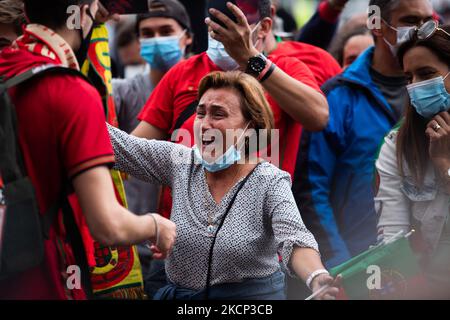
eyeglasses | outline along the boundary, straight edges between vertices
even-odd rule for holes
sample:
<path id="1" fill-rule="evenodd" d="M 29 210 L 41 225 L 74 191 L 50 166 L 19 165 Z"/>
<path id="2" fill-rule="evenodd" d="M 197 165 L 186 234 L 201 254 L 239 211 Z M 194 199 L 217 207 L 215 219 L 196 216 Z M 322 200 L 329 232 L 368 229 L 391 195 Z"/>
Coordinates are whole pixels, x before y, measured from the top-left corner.
<path id="1" fill-rule="evenodd" d="M 441 28 L 439 27 L 438 22 L 434 20 L 430 20 L 421 25 L 420 27 L 416 29 L 417 39 L 420 40 L 425 40 L 429 38 L 434 35 L 436 31 L 441 31 L 445 33 L 446 35 L 450 37 L 450 34 Z"/>

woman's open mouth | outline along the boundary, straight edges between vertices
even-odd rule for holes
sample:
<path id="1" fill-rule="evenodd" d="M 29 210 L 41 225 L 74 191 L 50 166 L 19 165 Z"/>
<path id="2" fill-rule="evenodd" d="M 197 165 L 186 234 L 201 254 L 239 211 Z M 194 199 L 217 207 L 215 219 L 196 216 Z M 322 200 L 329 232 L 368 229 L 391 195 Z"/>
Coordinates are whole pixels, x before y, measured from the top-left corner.
<path id="1" fill-rule="evenodd" d="M 211 145 L 213 142 L 214 144 L 215 138 L 214 136 L 211 137 L 207 137 L 209 138 L 203 137 L 202 140 L 202 145 L 205 146 Z"/>

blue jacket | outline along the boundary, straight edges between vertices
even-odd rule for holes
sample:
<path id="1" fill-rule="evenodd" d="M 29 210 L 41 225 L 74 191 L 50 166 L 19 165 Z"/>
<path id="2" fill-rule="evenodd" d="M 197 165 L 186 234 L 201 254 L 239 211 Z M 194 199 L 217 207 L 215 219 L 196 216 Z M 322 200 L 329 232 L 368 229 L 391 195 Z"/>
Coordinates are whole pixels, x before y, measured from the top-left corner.
<path id="1" fill-rule="evenodd" d="M 374 50 L 373 46 L 365 52 L 341 75 L 329 80 L 322 88 L 327 96 L 330 109 L 330 120 L 325 130 L 317 133 L 303 132 L 294 180 L 293 191 L 303 219 L 308 228 L 315 236 L 327 267 L 336 266 L 363 251 L 376 242 L 376 228 L 377 218 L 374 206 L 373 176 L 377 152 L 384 137 L 399 120 L 395 113 L 371 78 L 370 71 Z"/>

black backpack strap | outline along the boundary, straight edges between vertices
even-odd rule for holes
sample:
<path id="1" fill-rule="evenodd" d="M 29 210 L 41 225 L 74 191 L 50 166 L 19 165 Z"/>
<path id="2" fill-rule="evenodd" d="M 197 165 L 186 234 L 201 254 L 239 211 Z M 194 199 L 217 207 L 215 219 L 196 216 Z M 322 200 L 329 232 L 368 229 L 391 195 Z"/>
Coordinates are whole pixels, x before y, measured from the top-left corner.
<path id="1" fill-rule="evenodd" d="M 6 100 L 4 101 L 6 105 L 0 109 L 0 170 L 5 184 L 27 176 L 23 158 L 18 141 L 17 119 L 14 105 L 7 94 L 7 90 L 23 83 L 35 77 L 54 72 L 58 73 L 71 75 L 83 78 L 85 81 L 90 82 L 81 72 L 57 65 L 50 64 L 30 69 L 6 81 L 0 78 L 0 93 Z M 81 235 L 75 220 L 73 212 L 68 199 L 69 191 L 69 183 L 63 182 L 61 191 L 57 199 L 50 207 L 45 214 L 40 216 L 41 228 L 44 237 L 48 240 L 50 228 L 56 219 L 61 208 L 63 215 L 63 220 L 67 235 L 66 241 L 70 242 L 76 261 L 77 265 L 81 268 L 81 272 L 83 288 L 89 298 L 92 298 L 92 288 L 90 278 L 90 272 Z"/>
<path id="2" fill-rule="evenodd" d="M 4 141 L 5 147 L 1 149 L 4 154 L 0 159 L 0 168 L 2 173 L 2 177 L 5 184 L 26 176 L 26 170 L 22 154 L 18 142 L 17 119 L 14 105 L 10 100 L 5 107 L 0 109 L 0 139 Z M 57 73 L 78 76 L 89 82 L 89 80 L 80 72 L 60 65 L 48 64 L 38 67 L 32 68 L 1 83 L 4 89 L 9 89 L 19 85 L 37 76 L 41 76 L 48 73 Z M 64 187 L 57 200 L 51 206 L 45 214 L 41 216 L 41 224 L 44 237 L 48 239 L 50 227 L 56 218 L 60 208 L 62 208 L 64 202 L 67 201 L 68 190 Z M 2 127 L 6 129 L 2 136 Z"/>
<path id="3" fill-rule="evenodd" d="M 5 85 L 7 89 L 9 89 L 22 83 L 47 70 L 57 68 L 61 68 L 61 66 L 58 66 L 53 64 L 49 64 L 43 66 L 32 68 L 22 73 L 11 78 L 4 82 Z"/>
<path id="4" fill-rule="evenodd" d="M 15 181 L 26 176 L 25 172 L 26 172 L 23 158 L 18 146 L 17 123 L 16 111 L 14 105 L 7 95 L 5 98 L 6 105 L 0 111 L 1 116 L 0 131 L 3 146 L 2 151 L 4 154 L 0 162 L 0 166 L 4 183 L 6 184 L 10 182 Z M 0 94 L 7 94 L 7 90 L 22 83 L 47 70 L 61 67 L 51 64 L 38 67 L 32 68 L 6 81 L 2 81 Z"/>
<path id="5" fill-rule="evenodd" d="M 7 89 L 4 83 L 0 83 L 0 98 L 4 104 L 0 109 L 0 171 L 2 174 L 2 178 L 5 185 L 11 182 L 16 181 L 23 177 L 23 163 L 18 145 L 16 125 L 17 126 L 15 109 L 7 93 Z"/>
<path id="6" fill-rule="evenodd" d="M 179 116 L 175 123 L 174 131 L 180 129 L 183 124 L 194 114 L 198 105 L 198 101 L 196 100 L 195 100 L 185 108 L 185 109 Z"/>
<path id="7" fill-rule="evenodd" d="M 13 87 L 23 83 L 31 79 L 36 76 L 54 72 L 62 74 L 74 75 L 82 78 L 91 84 L 90 80 L 79 71 L 65 67 L 61 65 L 50 64 L 46 64 L 41 66 L 35 67 L 28 70 L 5 81 L 4 80 L 4 84 L 8 90 Z"/>

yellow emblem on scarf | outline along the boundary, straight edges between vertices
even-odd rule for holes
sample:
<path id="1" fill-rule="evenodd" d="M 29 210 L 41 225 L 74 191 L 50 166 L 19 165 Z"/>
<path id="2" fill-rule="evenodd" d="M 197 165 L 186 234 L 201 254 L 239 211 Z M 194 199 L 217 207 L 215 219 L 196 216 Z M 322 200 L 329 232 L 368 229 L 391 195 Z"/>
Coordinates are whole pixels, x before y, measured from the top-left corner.
<path id="1" fill-rule="evenodd" d="M 95 253 L 96 267 L 91 270 L 91 277 L 93 290 L 95 295 L 100 297 L 134 299 L 141 299 L 145 297 L 143 286 L 143 280 L 140 262 L 135 246 L 104 247 L 95 241 L 94 245 Z M 108 31 L 105 25 L 102 24 L 95 27 L 92 36 L 87 59 L 82 65 L 81 70 L 93 83 L 102 97 L 107 122 L 114 126 L 118 127 L 118 124 L 112 92 L 112 82 L 111 61 L 109 52 L 108 37 Z M 119 202 L 125 207 L 127 207 L 126 197 L 122 179 L 118 171 L 111 170 L 111 175 Z"/>

